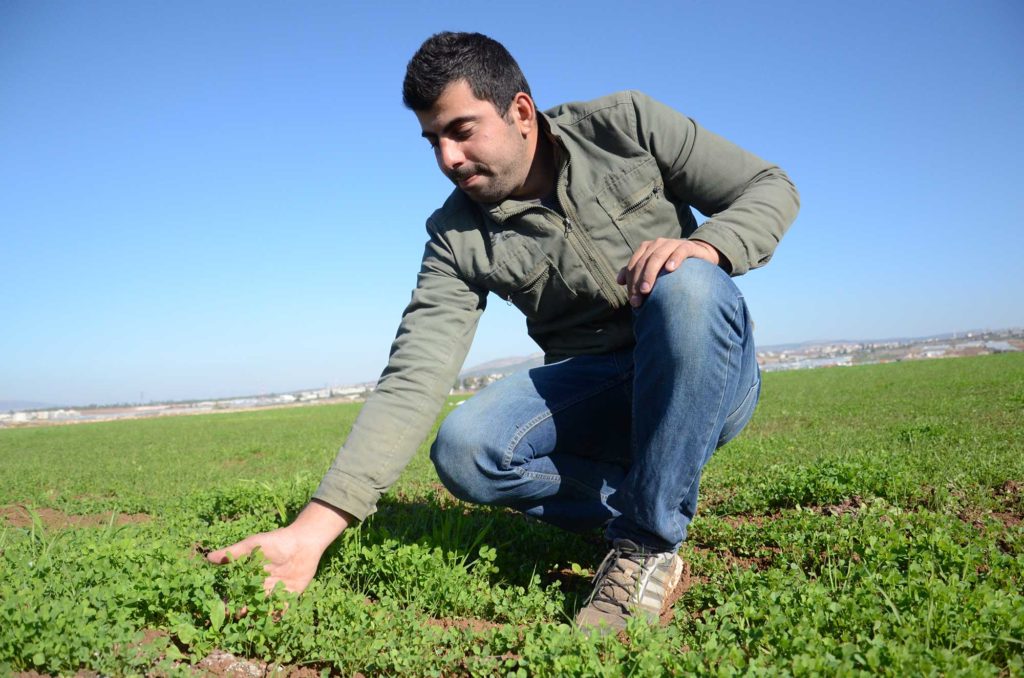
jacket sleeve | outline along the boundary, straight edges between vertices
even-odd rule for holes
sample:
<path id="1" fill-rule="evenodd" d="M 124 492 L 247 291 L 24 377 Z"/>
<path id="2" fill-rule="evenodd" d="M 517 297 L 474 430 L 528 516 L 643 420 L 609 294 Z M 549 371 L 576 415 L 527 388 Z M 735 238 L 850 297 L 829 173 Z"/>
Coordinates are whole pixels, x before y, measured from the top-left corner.
<path id="1" fill-rule="evenodd" d="M 641 93 L 630 92 L 634 105 L 638 142 L 656 157 L 667 186 L 677 198 L 693 206 L 709 218 L 689 237 L 711 244 L 729 259 L 732 275 L 738 275 L 768 263 L 777 244 L 796 216 L 799 206 L 799 196 L 794 185 L 782 170 L 701 127 L 693 120 Z"/>
<path id="2" fill-rule="evenodd" d="M 350 434 L 314 494 L 315 498 L 351 514 L 361 520 L 374 512 L 379 498 L 396 480 L 432 427 L 468 351 L 486 301 L 486 290 L 474 287 L 458 276 L 452 254 L 446 243 L 428 223 L 431 238 L 427 243 L 415 290 L 403 314 L 387 365 L 375 389 L 360 412 Z"/>

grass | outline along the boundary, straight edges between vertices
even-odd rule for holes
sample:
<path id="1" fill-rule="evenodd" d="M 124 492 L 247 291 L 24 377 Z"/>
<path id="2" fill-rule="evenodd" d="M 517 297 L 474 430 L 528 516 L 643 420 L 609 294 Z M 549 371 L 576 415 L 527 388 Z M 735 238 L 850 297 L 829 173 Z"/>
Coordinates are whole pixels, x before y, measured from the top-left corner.
<path id="1" fill-rule="evenodd" d="M 701 511 L 681 552 L 692 568 L 690 584 L 666 627 L 633 626 L 625 638 L 587 639 L 568 624 L 588 589 L 587 575 L 604 553 L 599 535 L 569 535 L 503 510 L 462 505 L 441 489 L 423 447 L 371 520 L 345 533 L 329 551 L 305 595 L 263 597 L 260 566 L 253 560 L 218 569 L 204 564 L 203 551 L 285 523 L 304 505 L 357 415 L 358 406 L 344 405 L 0 431 L 0 503 L 7 518 L 0 526 L 0 675 L 15 671 L 190 674 L 213 649 L 311 672 L 424 675 L 884 674 L 1023 675 L 1024 664 L 1024 355 L 1011 355 L 767 374 L 760 409 L 744 434 L 714 455 L 703 477 Z M 122 514 L 142 513 L 149 521 L 123 523 Z M 66 526 L 56 516 L 92 516 Z"/>

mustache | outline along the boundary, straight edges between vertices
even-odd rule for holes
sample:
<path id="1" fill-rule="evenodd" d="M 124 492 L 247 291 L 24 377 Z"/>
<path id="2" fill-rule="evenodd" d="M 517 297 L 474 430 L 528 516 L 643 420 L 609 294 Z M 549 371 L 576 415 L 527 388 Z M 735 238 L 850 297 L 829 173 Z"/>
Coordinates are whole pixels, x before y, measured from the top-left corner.
<path id="1" fill-rule="evenodd" d="M 471 166 L 462 166 L 449 172 L 448 177 L 454 182 L 460 182 L 474 175 L 486 175 L 487 171 L 483 168 L 477 165 L 473 165 Z"/>

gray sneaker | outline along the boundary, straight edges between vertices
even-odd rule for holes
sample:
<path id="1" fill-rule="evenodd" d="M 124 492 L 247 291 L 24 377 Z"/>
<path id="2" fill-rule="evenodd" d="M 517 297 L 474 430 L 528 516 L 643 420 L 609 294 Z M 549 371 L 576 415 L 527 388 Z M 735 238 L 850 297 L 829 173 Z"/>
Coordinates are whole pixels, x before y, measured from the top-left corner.
<path id="1" fill-rule="evenodd" d="M 593 591 L 576 618 L 576 625 L 586 633 L 596 632 L 602 636 L 625 629 L 630 616 L 639 615 L 651 623 L 657 623 L 667 598 L 679 582 L 684 569 L 682 561 L 676 553 L 649 551 L 627 539 L 615 539 L 612 549 L 601 564 L 595 576 Z"/>

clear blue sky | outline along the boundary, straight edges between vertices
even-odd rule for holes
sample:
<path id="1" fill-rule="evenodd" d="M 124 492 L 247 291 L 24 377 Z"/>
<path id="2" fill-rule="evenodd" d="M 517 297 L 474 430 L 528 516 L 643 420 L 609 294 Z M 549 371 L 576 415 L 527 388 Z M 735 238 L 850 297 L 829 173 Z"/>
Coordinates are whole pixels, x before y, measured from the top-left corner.
<path id="1" fill-rule="evenodd" d="M 0 9 L 0 398 L 74 404 L 210 397 L 373 380 L 378 375 L 413 284 L 425 236 L 423 221 L 450 191 L 399 92 L 405 64 L 425 36 L 440 30 L 478 30 L 503 41 L 522 65 L 541 108 L 626 88 L 641 89 L 788 171 L 802 192 L 803 210 L 769 266 L 738 279 L 754 315 L 760 345 L 823 338 L 869 338 L 1024 325 L 1024 190 L 1020 187 L 1024 154 L 1024 3 L 1006 2 L 637 2 L 408 3 L 60 2 L 7 0 Z M 467 364 L 535 352 L 520 315 L 493 296 Z"/>

